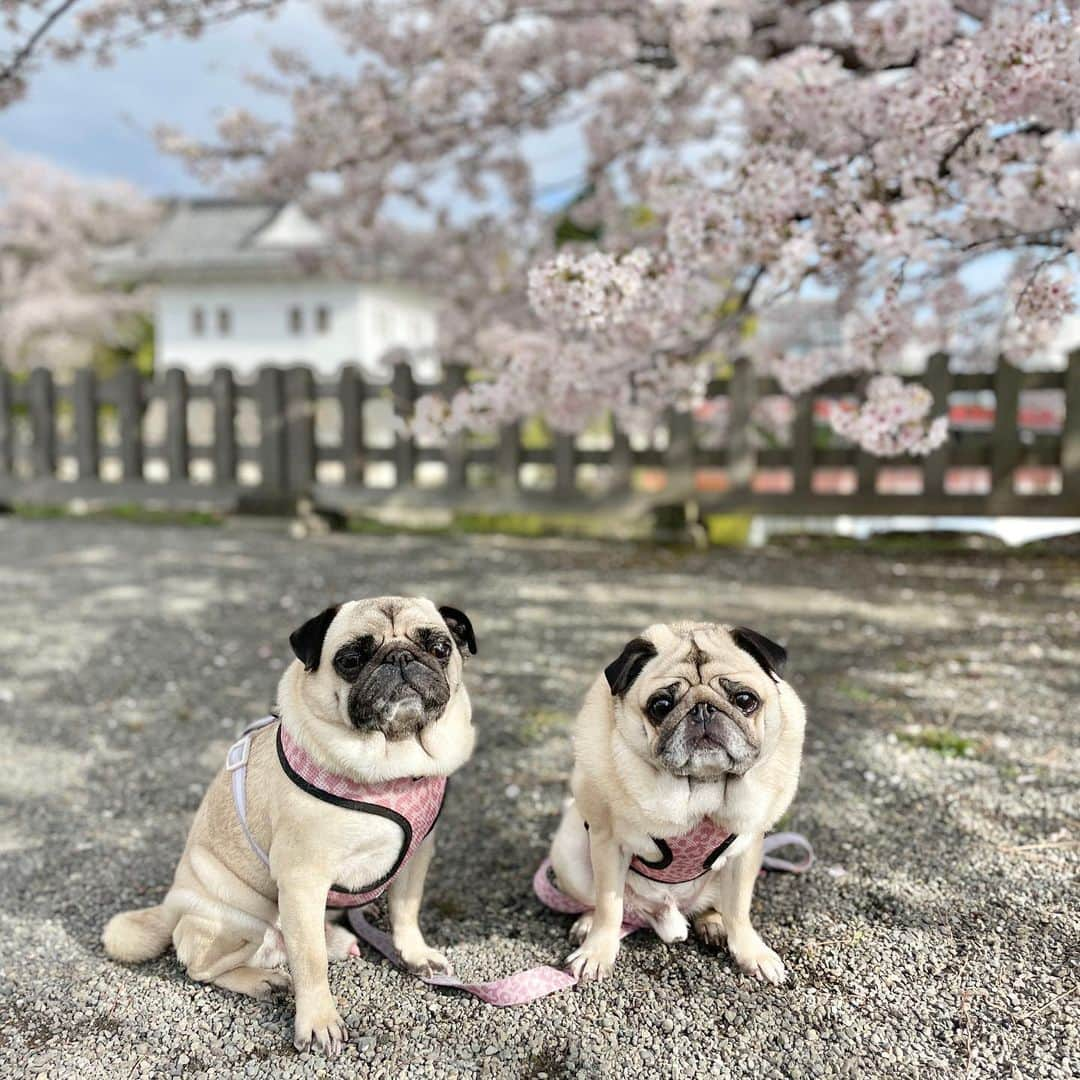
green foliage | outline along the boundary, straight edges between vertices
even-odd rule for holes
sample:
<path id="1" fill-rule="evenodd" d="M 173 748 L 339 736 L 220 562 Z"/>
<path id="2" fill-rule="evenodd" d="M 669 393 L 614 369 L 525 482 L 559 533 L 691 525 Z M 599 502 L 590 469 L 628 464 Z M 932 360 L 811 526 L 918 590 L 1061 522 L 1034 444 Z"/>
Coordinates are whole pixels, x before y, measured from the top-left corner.
<path id="1" fill-rule="evenodd" d="M 145 376 L 153 375 L 154 359 L 154 324 L 148 316 L 133 316 L 134 330 L 128 343 L 112 345 L 100 344 L 95 346 L 91 363 L 96 373 L 103 378 L 110 378 L 126 367 L 134 366 L 139 373 Z"/>
<path id="2" fill-rule="evenodd" d="M 552 438 L 550 430 L 542 418 L 534 417 L 523 422 L 521 429 L 521 444 L 525 449 L 532 450 L 544 449 L 550 446 L 552 442 Z"/>
<path id="3" fill-rule="evenodd" d="M 908 745 L 928 749 L 944 757 L 952 758 L 974 756 L 976 746 L 974 740 L 959 735 L 950 729 L 931 727 L 927 727 L 915 730 L 905 729 L 896 733 L 898 739 Z"/>
<path id="4" fill-rule="evenodd" d="M 563 732 L 569 727 L 571 718 L 568 714 L 554 710 L 538 709 L 527 714 L 517 730 L 517 734 L 521 742 L 526 745 L 531 745 L 543 742 L 553 735 Z"/>
<path id="5" fill-rule="evenodd" d="M 753 517 L 749 514 L 726 514 L 722 515 L 706 515 L 705 526 L 710 545 L 725 547 L 743 547 L 747 544 Z"/>
<path id="6" fill-rule="evenodd" d="M 555 227 L 554 234 L 556 246 L 560 247 L 568 243 L 594 243 L 600 240 L 603 231 L 601 226 L 584 227 L 576 223 L 569 214 L 564 214 L 558 221 Z"/>
<path id="7" fill-rule="evenodd" d="M 862 686 L 841 680 L 836 685 L 837 692 L 850 700 L 859 704 L 871 704 L 875 699 L 874 694 Z"/>
<path id="8" fill-rule="evenodd" d="M 569 243 L 595 244 L 603 237 L 603 225 L 598 223 L 587 226 L 574 219 L 574 209 L 594 194 L 595 190 L 593 183 L 588 183 L 566 204 L 554 227 L 554 239 L 557 248 Z"/>
<path id="9" fill-rule="evenodd" d="M 86 518 L 94 520 L 116 520 L 142 524 L 151 524 L 193 527 L 208 527 L 222 525 L 223 518 L 222 514 L 207 511 L 185 510 L 149 509 L 136 504 L 119 504 L 93 509 L 84 513 L 74 513 L 64 506 L 17 503 L 12 508 L 18 516 L 32 520 L 47 520 L 77 518 Z"/>
<path id="10" fill-rule="evenodd" d="M 459 512 L 454 515 L 452 531 L 467 533 L 497 533 L 525 537 L 571 536 L 582 537 L 610 537 L 612 532 L 609 521 L 602 516 L 589 513 L 547 513 L 535 512 L 493 513 Z"/>

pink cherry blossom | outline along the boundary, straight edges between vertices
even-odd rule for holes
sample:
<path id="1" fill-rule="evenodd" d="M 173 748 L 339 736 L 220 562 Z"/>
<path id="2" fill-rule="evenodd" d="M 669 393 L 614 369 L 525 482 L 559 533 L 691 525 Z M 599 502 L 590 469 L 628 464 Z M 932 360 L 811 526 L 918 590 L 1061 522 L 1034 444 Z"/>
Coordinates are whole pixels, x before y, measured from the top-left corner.
<path id="1" fill-rule="evenodd" d="M 0 363 L 12 370 L 40 364 L 63 368 L 86 362 L 96 344 L 129 345 L 137 342 L 140 328 L 137 317 L 146 313 L 151 303 L 146 290 L 118 291 L 103 286 L 96 261 L 103 250 L 124 244 L 145 233 L 157 216 L 154 206 L 126 184 L 89 184 L 37 160 L 3 152 L 0 147 Z"/>

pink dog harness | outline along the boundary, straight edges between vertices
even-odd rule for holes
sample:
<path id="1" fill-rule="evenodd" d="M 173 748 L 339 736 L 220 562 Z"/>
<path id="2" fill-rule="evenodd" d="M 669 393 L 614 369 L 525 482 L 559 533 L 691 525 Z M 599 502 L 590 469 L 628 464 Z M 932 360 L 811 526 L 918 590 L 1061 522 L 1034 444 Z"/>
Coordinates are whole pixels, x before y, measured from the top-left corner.
<path id="1" fill-rule="evenodd" d="M 636 854 L 630 862 L 630 870 L 655 882 L 666 884 L 681 884 L 693 881 L 709 872 L 717 860 L 738 837 L 722 829 L 707 817 L 683 836 L 666 839 L 651 838 L 661 854 L 659 860 L 648 860 Z"/>
<path id="2" fill-rule="evenodd" d="M 279 722 L 277 733 L 277 756 L 282 769 L 290 780 L 308 794 L 336 806 L 382 817 L 395 823 L 402 831 L 402 840 L 397 858 L 387 873 L 359 890 L 350 890 L 335 884 L 327 896 L 327 907 L 348 908 L 369 903 L 381 895 L 416 851 L 435 825 L 443 806 L 447 784 L 446 776 L 406 778 L 375 785 L 362 785 L 346 777 L 325 771 L 293 738 Z M 277 717 L 269 716 L 249 726 L 227 754 L 226 769 L 231 773 L 234 802 L 241 826 L 255 854 L 269 867 L 269 858 L 250 832 L 246 818 L 246 770 L 252 737 L 264 728 L 277 721 Z"/>

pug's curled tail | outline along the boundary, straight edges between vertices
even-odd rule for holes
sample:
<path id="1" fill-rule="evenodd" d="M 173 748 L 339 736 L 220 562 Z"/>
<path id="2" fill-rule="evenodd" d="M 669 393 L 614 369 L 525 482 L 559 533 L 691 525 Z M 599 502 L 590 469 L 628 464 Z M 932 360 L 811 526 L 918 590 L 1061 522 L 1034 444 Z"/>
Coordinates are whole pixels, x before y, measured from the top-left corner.
<path id="1" fill-rule="evenodd" d="M 139 963 L 153 959 L 163 954 L 171 942 L 173 930 L 178 920 L 161 905 L 122 912 L 111 918 L 104 929 L 102 939 L 106 953 L 114 959 L 127 963 Z"/>

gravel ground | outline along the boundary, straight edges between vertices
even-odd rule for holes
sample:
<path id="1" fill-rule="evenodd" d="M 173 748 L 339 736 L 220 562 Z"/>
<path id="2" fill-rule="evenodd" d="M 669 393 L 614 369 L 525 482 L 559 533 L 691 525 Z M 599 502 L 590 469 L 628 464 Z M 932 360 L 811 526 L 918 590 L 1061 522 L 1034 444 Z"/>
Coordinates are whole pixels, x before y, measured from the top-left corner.
<path id="1" fill-rule="evenodd" d="M 76 1077 L 179 1076 L 502 1077 L 696 1076 L 801 1077 L 1076 1076 L 1078 1066 L 1076 851 L 1080 561 L 988 554 L 960 557 L 781 551 L 691 554 L 595 543 L 484 538 L 335 536 L 296 543 L 274 528 L 200 529 L 3 518 L 0 530 L 0 1076 Z M 287 633 L 330 600 L 389 592 L 424 593 L 472 614 L 481 646 L 468 675 L 480 737 L 477 755 L 452 786 L 422 921 L 467 978 L 490 978 L 565 956 L 568 920 L 540 907 L 528 883 L 554 826 L 570 760 L 569 719 L 594 672 L 641 626 L 659 618 L 708 617 L 746 623 L 788 641 L 794 682 L 810 713 L 803 784 L 787 824 L 813 838 L 820 862 L 809 875 L 764 878 L 754 899 L 757 926 L 789 964 L 789 986 L 761 986 L 694 941 L 669 948 L 642 933 L 625 943 L 613 980 L 514 1010 L 497 1010 L 454 992 L 432 990 L 371 956 L 334 966 L 330 975 L 353 1039 L 335 1063 L 292 1050 L 289 1001 L 258 1003 L 186 981 L 172 956 L 129 970 L 105 960 L 98 937 L 108 915 L 162 896 L 200 794 L 238 728 L 264 711 L 288 652 Z M 952 744 L 924 728 L 947 729 L 963 740 Z"/>

